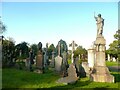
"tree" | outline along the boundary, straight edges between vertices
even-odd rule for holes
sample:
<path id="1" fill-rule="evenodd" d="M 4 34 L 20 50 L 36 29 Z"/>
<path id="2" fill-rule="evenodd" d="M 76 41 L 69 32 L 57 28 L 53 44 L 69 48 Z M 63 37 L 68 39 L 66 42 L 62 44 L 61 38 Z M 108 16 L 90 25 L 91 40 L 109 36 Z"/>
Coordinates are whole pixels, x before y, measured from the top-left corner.
<path id="1" fill-rule="evenodd" d="M 37 44 L 33 44 L 29 47 L 32 48 L 33 51 L 35 56 L 37 55 L 38 47 L 38 45 Z"/>
<path id="2" fill-rule="evenodd" d="M 109 44 L 109 48 L 110 49 L 106 50 L 106 54 L 110 54 L 110 56 L 117 58 L 118 58 L 118 55 L 120 52 L 119 48 L 120 50 L 120 32 L 119 34 L 120 30 L 119 30 L 115 32 L 117 33 L 114 35 L 115 40 L 111 43 Z"/>
<path id="3" fill-rule="evenodd" d="M 78 46 L 74 52 L 74 58 L 80 55 L 81 57 L 81 59 L 85 59 L 87 54 L 87 50 L 81 46 Z"/>
<path id="4" fill-rule="evenodd" d="M 22 42 L 20 43 L 15 46 L 16 56 L 17 59 L 26 59 L 29 55 L 29 50 L 28 43 L 26 42 Z M 20 54 L 21 54 L 21 55 L 20 56 Z"/>
<path id="5" fill-rule="evenodd" d="M 55 51 L 56 48 L 55 48 L 54 44 L 51 44 L 48 48 L 48 56 L 51 60 L 52 56 L 52 52 Z"/>
<path id="6" fill-rule="evenodd" d="M 0 33 L 2 33 L 6 31 L 6 27 L 0 19 Z M 1 20 L 1 15 L 0 18 Z"/>
<path id="7" fill-rule="evenodd" d="M 2 53 L 2 66 L 4 67 L 8 67 L 13 65 L 13 58 L 15 58 L 15 51 L 14 53 L 15 49 L 15 43 L 12 41 L 6 39 L 4 40 L 3 41 L 2 50 L 3 48 Z"/>

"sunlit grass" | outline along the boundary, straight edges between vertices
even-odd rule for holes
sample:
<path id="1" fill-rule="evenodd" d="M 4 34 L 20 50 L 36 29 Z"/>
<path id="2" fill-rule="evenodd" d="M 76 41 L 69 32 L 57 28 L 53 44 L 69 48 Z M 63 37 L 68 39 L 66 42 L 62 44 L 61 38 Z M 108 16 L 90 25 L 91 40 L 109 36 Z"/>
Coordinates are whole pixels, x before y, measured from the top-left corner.
<path id="1" fill-rule="evenodd" d="M 102 88 L 100 87 L 105 88 L 118 88 L 118 84 L 120 84 L 120 73 L 116 72 L 111 72 L 111 74 L 115 76 L 115 81 L 117 82 L 113 83 L 103 83 L 91 82 L 88 77 L 82 78 L 79 79 L 75 84 L 71 85 L 66 85 L 58 83 L 55 82 L 60 78 L 60 75 L 57 74 L 50 70 L 47 70 L 46 73 L 42 74 L 40 74 L 32 72 L 25 71 L 14 69 L 3 69 L 3 75 L 2 79 L 3 77 L 2 83 L 3 81 L 3 88 L 75 88 L 73 89 L 82 88 Z"/>
<path id="2" fill-rule="evenodd" d="M 106 61 L 106 66 L 118 66 L 119 65 L 120 67 L 120 63 L 116 62 L 114 62 Z"/>

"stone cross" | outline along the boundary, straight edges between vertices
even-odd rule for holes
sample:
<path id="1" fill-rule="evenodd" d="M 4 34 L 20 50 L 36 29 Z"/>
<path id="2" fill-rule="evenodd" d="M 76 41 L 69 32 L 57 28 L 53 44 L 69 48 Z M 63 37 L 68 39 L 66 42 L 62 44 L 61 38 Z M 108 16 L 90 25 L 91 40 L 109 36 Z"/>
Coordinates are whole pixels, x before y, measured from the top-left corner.
<path id="1" fill-rule="evenodd" d="M 58 56 L 60 56 L 60 41 L 58 44 Z"/>
<path id="2" fill-rule="evenodd" d="M 69 47 L 72 47 L 72 56 L 71 54 L 72 64 L 74 60 L 73 55 L 74 57 L 74 55 L 73 51 L 74 52 L 76 46 L 78 46 L 73 40 L 71 44 L 69 44 Z"/>

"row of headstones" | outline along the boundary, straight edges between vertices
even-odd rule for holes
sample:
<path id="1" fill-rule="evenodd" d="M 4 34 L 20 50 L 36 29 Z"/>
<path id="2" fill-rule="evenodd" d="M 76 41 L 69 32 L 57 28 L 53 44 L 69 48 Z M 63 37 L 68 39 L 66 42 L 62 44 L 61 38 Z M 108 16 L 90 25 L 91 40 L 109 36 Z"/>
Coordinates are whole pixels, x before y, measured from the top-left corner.
<path id="1" fill-rule="evenodd" d="M 43 52 L 42 48 L 42 44 L 43 43 L 39 42 L 38 47 L 39 50 L 38 50 L 36 58 L 34 59 L 33 55 L 33 51 L 31 50 L 29 53 L 29 57 L 26 61 L 26 66 L 28 70 L 33 71 L 32 69 L 32 65 L 35 64 L 36 65 L 36 69 L 35 72 L 43 73 L 44 72 L 44 68 L 47 68 L 48 66 L 48 60 L 49 62 L 47 54 L 47 49 Z M 66 72 L 66 67 L 68 66 L 67 57 L 67 53 L 65 50 L 62 54 L 62 58 L 60 55 L 60 41 L 58 44 L 58 56 L 55 57 L 55 52 L 52 52 L 52 59 L 50 63 L 50 66 L 55 68 L 55 71 L 58 72 L 62 71 Z"/>
<path id="2" fill-rule="evenodd" d="M 109 53 L 107 56 L 107 60 L 110 61 L 116 62 L 118 59 L 119 58 L 115 59 L 117 58 L 110 56 L 112 57 L 110 57 Z"/>

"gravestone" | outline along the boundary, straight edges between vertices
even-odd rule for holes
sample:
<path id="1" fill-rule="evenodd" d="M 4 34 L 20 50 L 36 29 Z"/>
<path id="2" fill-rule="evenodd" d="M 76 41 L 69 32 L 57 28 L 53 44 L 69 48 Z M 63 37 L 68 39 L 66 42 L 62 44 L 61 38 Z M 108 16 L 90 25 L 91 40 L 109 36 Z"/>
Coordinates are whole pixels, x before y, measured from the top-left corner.
<path id="1" fill-rule="evenodd" d="M 34 71 L 38 73 L 43 73 L 44 71 L 44 61 L 42 49 L 42 44 L 43 43 L 39 42 L 38 47 L 39 50 L 38 50 L 36 58 L 36 67 L 37 69 Z"/>
<path id="2" fill-rule="evenodd" d="M 58 55 L 59 56 L 55 57 L 55 71 L 59 73 L 62 71 L 62 57 L 60 57 L 60 43 L 58 43 Z"/>
<path id="3" fill-rule="evenodd" d="M 74 62 L 76 69 L 77 74 L 79 75 L 80 71 L 80 66 L 79 61 L 79 57 L 76 57 L 74 60 Z"/>
<path id="4" fill-rule="evenodd" d="M 106 41 L 103 36 L 102 34 L 103 32 L 103 22 L 100 22 L 104 19 L 101 18 L 101 14 L 99 14 L 97 18 L 96 16 L 95 19 L 96 19 L 98 28 L 97 29 L 98 33 L 97 31 L 97 37 L 95 43 L 95 51 L 96 49 L 95 53 L 96 51 L 95 67 L 94 67 L 92 72 L 90 76 L 90 80 L 92 81 L 99 82 L 108 82 L 113 83 L 114 81 L 114 76 L 110 75 L 110 73 L 107 67 L 106 68 L 105 59 L 105 47 Z M 101 23 L 98 23 L 99 22 Z"/>
<path id="5" fill-rule="evenodd" d="M 82 62 L 82 66 L 83 70 L 81 71 L 81 75 L 85 77 L 86 76 L 88 76 L 89 78 L 90 73 L 90 69 L 87 62 Z"/>
<path id="6" fill-rule="evenodd" d="M 68 63 L 67 58 L 67 54 L 65 50 L 62 54 L 63 59 L 62 64 L 62 66 L 63 76 L 66 76 L 67 74 Z"/>
<path id="7" fill-rule="evenodd" d="M 108 59 L 106 60 L 111 61 L 110 59 L 110 55 L 108 53 L 107 58 Z"/>
<path id="8" fill-rule="evenodd" d="M 94 67 L 95 59 L 95 50 L 93 44 L 88 50 L 88 65 L 91 69 L 92 68 Z"/>
<path id="9" fill-rule="evenodd" d="M 68 69 L 68 76 L 63 78 L 58 79 L 57 82 L 58 83 L 71 84 L 75 83 L 78 79 L 80 77 L 77 77 L 75 65 L 73 63 L 71 64 L 70 65 Z"/>
<path id="10" fill-rule="evenodd" d="M 116 57 L 113 57 L 113 62 L 114 62 L 118 61 L 114 58 Z"/>
<path id="11" fill-rule="evenodd" d="M 32 66 L 34 63 L 33 58 L 34 60 L 34 54 L 32 48 L 29 53 L 29 59 L 27 61 L 28 66 L 27 64 L 28 68 L 29 69 L 27 70 L 32 71 Z"/>
<path id="12" fill-rule="evenodd" d="M 54 56 L 55 52 L 53 50 L 52 55 L 52 59 L 50 65 L 51 67 L 55 67 L 55 54 Z"/>

